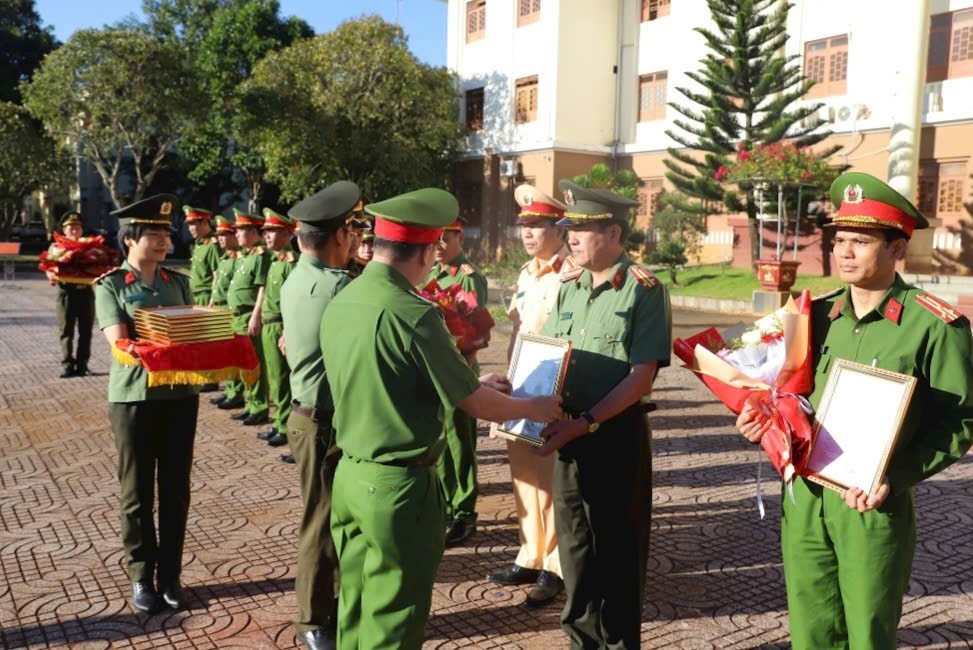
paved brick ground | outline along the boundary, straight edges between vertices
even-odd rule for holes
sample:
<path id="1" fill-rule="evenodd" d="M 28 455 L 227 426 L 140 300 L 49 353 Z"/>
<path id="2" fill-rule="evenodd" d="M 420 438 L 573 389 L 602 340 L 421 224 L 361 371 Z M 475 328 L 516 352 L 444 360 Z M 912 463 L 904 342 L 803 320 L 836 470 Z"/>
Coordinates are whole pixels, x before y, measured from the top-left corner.
<path id="1" fill-rule="evenodd" d="M 148 617 L 134 612 L 125 602 L 128 584 L 121 568 L 113 447 L 106 415 L 106 375 L 59 381 L 54 316 L 54 290 L 38 279 L 29 279 L 0 285 L 0 648 L 291 648 L 294 568 L 299 492 L 293 468 L 277 461 L 277 454 L 207 403 L 201 408 L 184 576 L 192 609 Z M 687 373 L 671 368 L 661 374 L 656 393 L 654 520 L 642 639 L 646 648 L 775 648 L 788 646 L 778 538 L 778 496 L 768 495 L 768 518 L 760 522 L 752 502 L 758 454 L 730 430 L 731 420 Z M 559 604 L 537 613 L 524 608 L 525 591 L 485 583 L 485 574 L 513 559 L 517 540 L 508 469 L 502 443 L 482 436 L 479 451 L 482 485 L 481 530 L 466 547 L 448 550 L 440 570 L 426 645 L 430 648 L 563 648 L 558 625 Z M 900 634 L 903 647 L 967 648 L 973 635 L 973 482 L 973 463 L 965 462 L 919 489 L 920 544 Z M 484 368 L 498 370 L 505 339 L 498 335 Z M 96 337 L 94 371 L 107 369 L 107 347 Z M 683 313 L 675 320 L 686 330 L 709 321 L 709 317 Z"/>

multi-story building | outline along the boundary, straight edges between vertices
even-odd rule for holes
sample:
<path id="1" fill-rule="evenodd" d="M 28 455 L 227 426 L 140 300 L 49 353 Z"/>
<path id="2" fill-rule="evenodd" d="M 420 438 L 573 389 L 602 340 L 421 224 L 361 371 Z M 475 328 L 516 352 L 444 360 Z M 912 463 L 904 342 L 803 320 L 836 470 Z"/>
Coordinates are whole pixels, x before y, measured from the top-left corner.
<path id="1" fill-rule="evenodd" d="M 554 192 L 558 179 L 586 172 L 596 161 L 634 170 L 642 181 L 640 223 L 649 225 L 665 183 L 666 148 L 677 145 L 665 133 L 675 128 L 676 113 L 666 102 L 681 100 L 678 88 L 695 88 L 687 74 L 697 70 L 707 51 L 703 37 L 694 28 L 712 25 L 705 0 L 449 0 L 447 64 L 459 76 L 463 118 L 470 132 L 452 180 L 467 219 L 495 247 L 509 234 L 515 210 L 512 188 L 525 181 Z M 973 272 L 973 220 L 968 209 L 973 141 L 973 0 L 791 0 L 786 54 L 795 55 L 804 75 L 818 81 L 803 100 L 824 104 L 814 118 L 834 134 L 821 146 L 840 145 L 834 161 L 884 178 L 913 199 L 935 227 L 915 237 L 908 266 L 917 271 Z M 710 216 L 702 259 L 749 264 L 749 232 L 741 215 Z M 799 253 L 807 272 L 827 270 L 827 243 L 818 231 L 801 235 Z"/>

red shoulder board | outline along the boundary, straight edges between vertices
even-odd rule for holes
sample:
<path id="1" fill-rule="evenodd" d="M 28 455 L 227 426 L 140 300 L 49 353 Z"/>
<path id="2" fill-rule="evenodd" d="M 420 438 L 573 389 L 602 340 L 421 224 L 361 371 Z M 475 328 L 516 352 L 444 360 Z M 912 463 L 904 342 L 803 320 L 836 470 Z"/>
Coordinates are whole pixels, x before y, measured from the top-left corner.
<path id="1" fill-rule="evenodd" d="M 254 247 L 250 249 L 250 255 L 259 255 L 263 254 L 265 250 L 263 247 L 259 246 L 254 246 Z"/>
<path id="2" fill-rule="evenodd" d="M 575 280 L 580 277 L 584 270 L 583 267 L 578 266 L 567 271 L 562 273 L 560 277 L 561 281 L 564 282 Z"/>
<path id="3" fill-rule="evenodd" d="M 938 318 L 947 323 L 952 323 L 960 318 L 963 315 L 951 305 L 940 299 L 928 293 L 920 292 L 915 295 L 916 302 L 931 312 Z"/>
<path id="4" fill-rule="evenodd" d="M 119 267 L 115 267 L 108 270 L 102 274 L 96 277 L 92 280 L 92 284 L 96 283 L 102 279 L 122 269 L 120 266 Z"/>
<path id="5" fill-rule="evenodd" d="M 645 288 L 650 289 L 655 287 L 660 284 L 659 280 L 651 273 L 649 271 L 638 265 L 633 264 L 633 265 L 629 267 L 629 272 L 636 281 Z"/>
<path id="6" fill-rule="evenodd" d="M 466 275 L 471 275 L 475 273 L 475 269 L 469 264 L 463 263 L 458 269 Z"/>

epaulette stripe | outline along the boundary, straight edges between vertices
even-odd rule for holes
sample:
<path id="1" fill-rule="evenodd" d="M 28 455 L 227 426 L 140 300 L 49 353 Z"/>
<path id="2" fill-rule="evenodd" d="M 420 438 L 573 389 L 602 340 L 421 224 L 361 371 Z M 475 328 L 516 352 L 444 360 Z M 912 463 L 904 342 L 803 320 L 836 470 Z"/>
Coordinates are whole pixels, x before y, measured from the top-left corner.
<path id="1" fill-rule="evenodd" d="M 824 300 L 835 296 L 841 293 L 845 290 L 844 287 L 839 288 L 818 296 L 813 296 L 812 301 Z"/>
<path id="2" fill-rule="evenodd" d="M 570 281 L 578 278 L 584 271 L 583 267 L 577 267 L 562 274 L 560 278 L 562 282 Z"/>
<path id="3" fill-rule="evenodd" d="M 645 269 L 639 266 L 634 265 L 629 267 L 630 274 L 645 288 L 653 288 L 659 284 L 658 280 L 655 276 Z"/>
<path id="4" fill-rule="evenodd" d="M 924 293 L 917 293 L 915 296 L 915 301 L 921 305 L 941 320 L 949 324 L 954 322 L 960 318 L 962 314 L 948 303 L 930 294 Z"/>
<path id="5" fill-rule="evenodd" d="M 118 271 L 122 270 L 122 266 L 118 266 L 111 269 L 107 271 L 101 275 L 97 277 L 92 280 L 92 284 L 96 283 L 108 276 Z"/>
<path id="6" fill-rule="evenodd" d="M 467 264 L 462 264 L 459 269 L 465 274 L 470 275 L 475 273 L 475 269 L 471 265 Z"/>

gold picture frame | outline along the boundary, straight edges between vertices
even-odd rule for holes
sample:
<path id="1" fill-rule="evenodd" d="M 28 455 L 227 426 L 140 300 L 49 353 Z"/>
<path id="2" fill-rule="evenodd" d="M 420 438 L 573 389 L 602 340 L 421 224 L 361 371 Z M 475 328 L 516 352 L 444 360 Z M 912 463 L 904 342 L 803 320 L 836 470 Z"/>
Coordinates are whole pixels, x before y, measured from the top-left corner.
<path id="1" fill-rule="evenodd" d="M 569 341 L 543 336 L 518 333 L 508 370 L 507 377 L 511 385 L 511 395 L 517 397 L 530 397 L 552 395 L 560 393 L 570 360 L 572 346 Z M 493 435 L 508 439 L 520 441 L 538 447 L 543 445 L 544 441 L 539 434 L 546 424 L 523 419 L 492 424 Z"/>
<path id="2" fill-rule="evenodd" d="M 889 460 L 899 436 L 917 382 L 915 377 L 837 358 L 833 363 L 814 421 L 812 450 L 806 468 L 806 477 L 811 481 L 840 492 L 850 488 L 860 488 L 868 494 L 874 493 L 884 479 Z"/>

